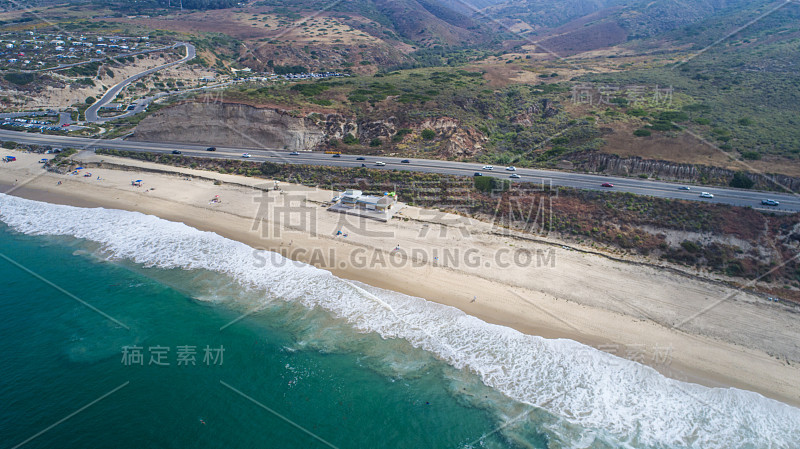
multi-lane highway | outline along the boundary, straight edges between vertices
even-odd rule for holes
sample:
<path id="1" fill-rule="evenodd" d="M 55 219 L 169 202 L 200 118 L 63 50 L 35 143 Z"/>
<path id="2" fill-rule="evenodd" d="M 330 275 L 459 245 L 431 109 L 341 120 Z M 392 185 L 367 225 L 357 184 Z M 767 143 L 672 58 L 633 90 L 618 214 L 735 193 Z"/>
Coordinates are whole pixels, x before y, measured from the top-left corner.
<path id="1" fill-rule="evenodd" d="M 206 151 L 206 146 L 168 143 L 158 143 L 80 138 L 0 130 L 0 139 L 23 143 L 87 149 L 92 150 L 100 148 L 161 153 L 170 153 L 176 149 L 186 156 L 218 158 L 241 159 L 244 152 L 251 154 L 250 161 L 352 167 L 366 166 L 370 168 L 384 170 L 400 170 L 468 176 L 480 173 L 484 176 L 493 176 L 514 181 L 542 183 L 549 185 L 587 189 L 620 191 L 657 197 L 709 202 L 751 207 L 764 210 L 790 212 L 800 212 L 800 196 L 793 194 L 784 194 L 718 187 L 711 187 L 655 181 L 637 178 L 625 178 L 546 170 L 519 168 L 512 172 L 498 166 L 491 170 L 482 170 L 483 164 L 437 160 L 409 159 L 409 163 L 402 163 L 403 158 L 376 156 L 343 155 L 337 157 L 319 152 L 301 152 L 292 156 L 289 151 L 260 149 L 262 150 L 220 147 L 214 152 Z M 760 201 L 770 198 L 781 203 L 777 206 L 763 206 Z M 714 198 L 700 198 L 701 191 L 713 194 Z M 603 188 L 602 183 L 611 183 L 615 187 Z M 376 166 L 376 162 L 383 162 L 386 166 Z M 518 174 L 518 179 L 509 178 L 513 174 Z"/>

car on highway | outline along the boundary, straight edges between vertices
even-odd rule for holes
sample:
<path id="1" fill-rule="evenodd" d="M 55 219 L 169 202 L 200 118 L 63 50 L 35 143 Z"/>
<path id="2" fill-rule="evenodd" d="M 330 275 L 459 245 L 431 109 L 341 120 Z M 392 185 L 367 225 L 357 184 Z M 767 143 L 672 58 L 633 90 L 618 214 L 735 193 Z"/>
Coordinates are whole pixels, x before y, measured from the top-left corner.
<path id="1" fill-rule="evenodd" d="M 251 154 L 249 153 L 243 153 L 242 156 L 244 158 L 250 158 L 251 156 Z"/>
<path id="2" fill-rule="evenodd" d="M 692 189 L 688 186 L 681 186 L 677 189 L 682 190 L 690 190 Z"/>
<path id="3" fill-rule="evenodd" d="M 205 150 L 207 151 L 211 151 L 210 152 L 216 151 L 216 147 L 209 147 Z"/>
<path id="4" fill-rule="evenodd" d="M 357 157 L 356 160 L 359 161 L 364 161 L 365 159 L 365 157 Z"/>
<path id="5" fill-rule="evenodd" d="M 605 182 L 601 184 L 602 187 L 606 187 L 611 188 L 609 187 L 614 187 L 613 183 Z"/>
<path id="6" fill-rule="evenodd" d="M 713 198 L 714 196 L 714 195 L 708 192 L 701 192 L 701 193 L 699 196 L 703 198 Z"/>
<path id="7" fill-rule="evenodd" d="M 383 162 L 379 162 L 381 161 L 377 162 L 374 164 L 377 166 L 383 166 L 387 165 Z"/>
<path id="8" fill-rule="evenodd" d="M 340 158 L 341 156 L 341 154 L 337 154 L 339 153 L 335 154 L 331 157 L 336 158 Z"/>
<path id="9" fill-rule="evenodd" d="M 60 126 L 62 127 L 69 127 L 70 125 L 69 123 L 65 123 Z"/>
<path id="10" fill-rule="evenodd" d="M 510 178 L 514 179 L 518 179 L 521 178 L 521 176 L 515 173 L 511 175 L 510 174 Z"/>
<path id="11" fill-rule="evenodd" d="M 289 153 L 290 156 L 296 156 L 300 154 L 299 152 L 295 151 Z"/>
<path id="12" fill-rule="evenodd" d="M 491 165 L 486 165 L 481 168 L 484 170 L 493 170 L 494 167 Z"/>
<path id="13" fill-rule="evenodd" d="M 771 199 L 765 199 L 761 201 L 762 206 L 763 205 L 772 206 L 778 206 L 780 203 L 778 201 Z"/>
<path id="14" fill-rule="evenodd" d="M 173 149 L 172 154 L 178 155 L 182 154 L 182 152 L 178 150 L 174 150 Z"/>
<path id="15" fill-rule="evenodd" d="M 401 159 L 401 163 L 405 163 L 407 164 L 411 162 L 410 160 L 406 159 L 402 160 Z"/>
<path id="16" fill-rule="evenodd" d="M 516 171 L 516 168 L 513 166 L 509 166 L 504 170 L 511 171 Z"/>
<path id="17" fill-rule="evenodd" d="M 484 175 L 480 172 L 475 172 L 473 176 L 477 177 L 482 176 Z"/>

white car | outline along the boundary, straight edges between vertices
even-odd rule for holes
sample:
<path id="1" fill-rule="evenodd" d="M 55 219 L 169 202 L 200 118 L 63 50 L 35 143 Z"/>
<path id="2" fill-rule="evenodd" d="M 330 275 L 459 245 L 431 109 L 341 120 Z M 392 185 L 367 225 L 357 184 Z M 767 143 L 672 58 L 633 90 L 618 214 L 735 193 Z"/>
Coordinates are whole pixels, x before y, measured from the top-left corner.
<path id="1" fill-rule="evenodd" d="M 387 165 L 383 162 L 379 162 L 381 161 L 377 162 L 374 164 L 377 166 L 383 166 Z"/>
<path id="2" fill-rule="evenodd" d="M 504 170 L 511 171 L 516 171 L 516 168 L 513 166 L 509 166 Z"/>
<path id="3" fill-rule="evenodd" d="M 511 175 L 510 178 L 517 179 L 522 178 L 517 174 L 515 173 Z"/>
<path id="4" fill-rule="evenodd" d="M 702 192 L 700 195 L 700 197 L 705 198 L 714 198 L 714 195 L 708 192 Z"/>
<path id="5" fill-rule="evenodd" d="M 332 198 L 331 202 L 335 203 L 339 201 L 341 198 L 341 197 L 337 195 L 338 196 L 336 196 Z"/>
<path id="6" fill-rule="evenodd" d="M 493 170 L 494 167 L 491 165 L 486 165 L 481 168 L 484 170 Z"/>
<path id="7" fill-rule="evenodd" d="M 250 153 L 243 153 L 242 156 L 244 158 L 249 158 L 251 157 Z"/>

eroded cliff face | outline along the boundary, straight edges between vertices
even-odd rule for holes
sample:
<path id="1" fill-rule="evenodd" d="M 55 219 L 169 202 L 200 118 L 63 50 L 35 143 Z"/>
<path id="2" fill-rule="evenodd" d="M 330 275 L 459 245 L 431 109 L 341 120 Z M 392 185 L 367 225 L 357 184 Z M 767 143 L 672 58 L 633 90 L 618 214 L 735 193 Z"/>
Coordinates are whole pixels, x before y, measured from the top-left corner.
<path id="1" fill-rule="evenodd" d="M 320 144 L 326 137 L 325 124 L 315 117 L 295 117 L 284 111 L 276 109 L 258 108 L 243 104 L 225 103 L 185 103 L 160 110 L 145 119 L 136 127 L 132 140 L 186 143 L 206 145 L 232 146 L 246 148 L 271 148 L 295 150 L 311 149 Z"/>
<path id="2" fill-rule="evenodd" d="M 706 183 L 728 184 L 734 175 L 734 171 L 722 168 L 644 159 L 637 157 L 622 158 L 618 156 L 602 153 L 592 152 L 571 156 L 571 167 L 560 167 L 620 176 L 630 176 L 645 175 L 665 180 Z M 779 190 L 783 187 L 792 191 L 800 190 L 800 179 L 778 174 L 745 173 L 752 180 L 754 189 L 771 190 Z"/>
<path id="3" fill-rule="evenodd" d="M 448 117 L 426 119 L 419 123 L 402 124 L 394 117 L 370 120 L 359 120 L 339 114 L 327 114 L 313 113 L 300 117 L 276 108 L 259 108 L 245 104 L 231 103 L 191 103 L 187 102 L 160 110 L 145 119 L 137 126 L 131 140 L 185 143 L 213 146 L 299 150 L 310 150 L 325 147 L 331 139 L 341 140 L 350 133 L 364 144 L 376 138 L 388 143 L 403 126 L 412 129 L 416 134 L 407 134 L 403 142 L 419 140 L 418 135 L 422 130 L 429 129 L 435 131 L 440 153 L 446 157 L 469 157 L 483 151 L 483 145 L 488 141 L 487 137 L 475 129 L 462 127 L 458 120 Z"/>

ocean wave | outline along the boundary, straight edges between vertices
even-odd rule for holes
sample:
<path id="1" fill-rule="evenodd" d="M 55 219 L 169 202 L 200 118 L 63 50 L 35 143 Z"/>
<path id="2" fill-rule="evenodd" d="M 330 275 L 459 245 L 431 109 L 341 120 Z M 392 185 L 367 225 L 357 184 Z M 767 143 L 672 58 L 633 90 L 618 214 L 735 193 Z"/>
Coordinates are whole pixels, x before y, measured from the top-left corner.
<path id="1" fill-rule="evenodd" d="M 254 248 L 212 233 L 140 213 L 98 208 L 90 209 L 36 202 L 0 194 L 0 219 L 17 232 L 33 235 L 66 235 L 99 243 L 107 258 L 128 260 L 150 267 L 212 270 L 232 277 L 245 287 L 265 291 L 265 297 L 276 297 L 312 308 L 319 307 L 347 321 L 359 332 L 374 332 L 384 338 L 399 338 L 432 353 L 456 368 L 469 370 L 477 374 L 485 384 L 518 401 L 540 407 L 570 423 L 614 437 L 622 446 L 722 448 L 745 447 L 793 448 L 800 439 L 800 410 L 751 392 L 732 388 L 711 388 L 667 378 L 651 368 L 571 341 L 527 335 L 507 327 L 490 324 L 450 306 L 337 278 L 329 272 L 301 263 L 265 264 L 254 257 Z"/>

